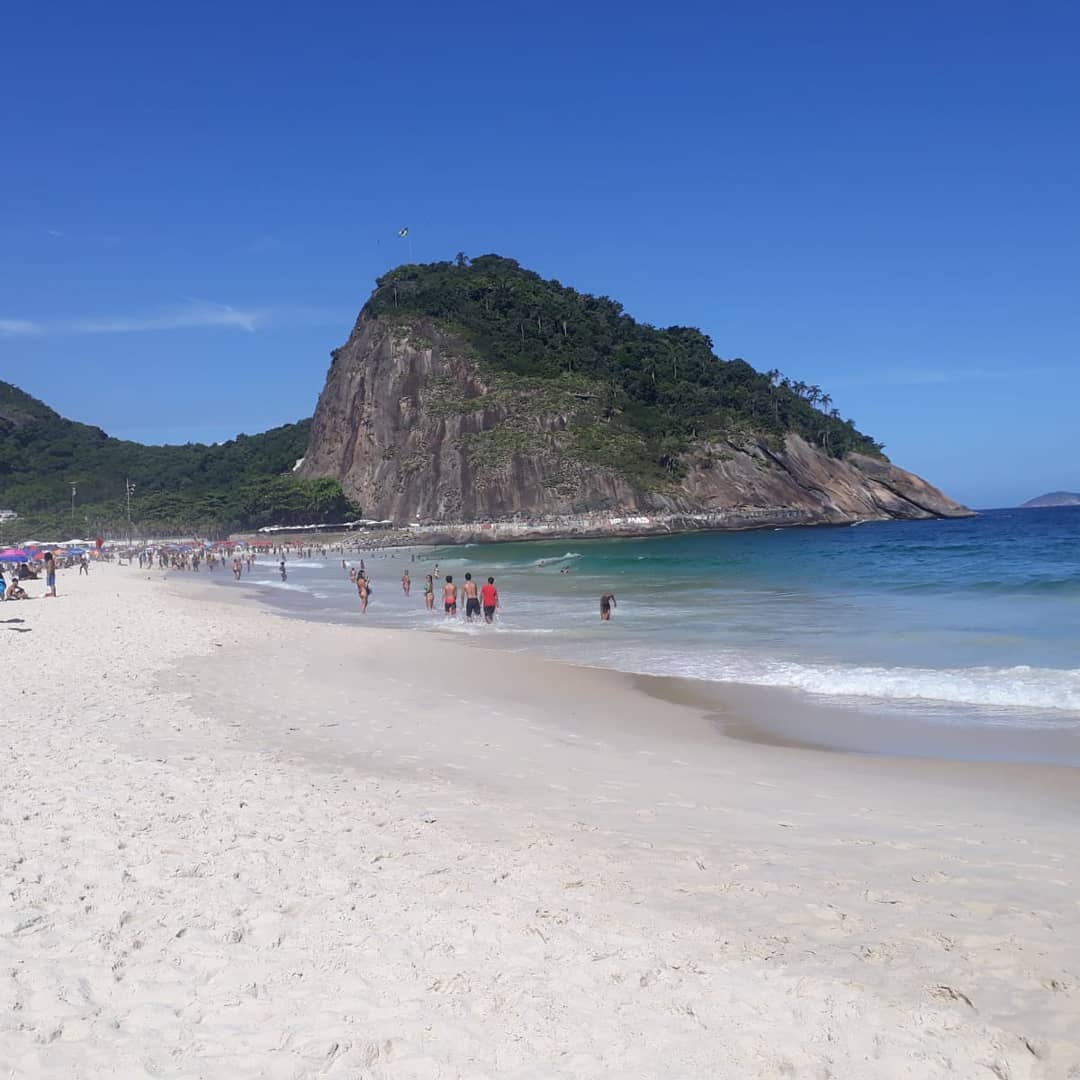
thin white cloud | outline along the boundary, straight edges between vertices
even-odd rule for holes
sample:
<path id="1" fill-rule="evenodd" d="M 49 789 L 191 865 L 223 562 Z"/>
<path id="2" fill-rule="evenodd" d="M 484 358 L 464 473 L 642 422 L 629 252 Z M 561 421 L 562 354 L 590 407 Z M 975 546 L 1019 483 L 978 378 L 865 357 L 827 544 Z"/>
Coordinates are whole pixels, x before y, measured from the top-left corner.
<path id="1" fill-rule="evenodd" d="M 67 324 L 67 332 L 78 334 L 117 333 L 132 333 L 180 329 L 215 327 L 235 327 L 253 333 L 266 316 L 265 312 L 250 309 L 244 310 L 222 305 L 200 302 L 193 302 L 181 307 L 143 315 L 110 317 L 77 320 Z"/>
<path id="2" fill-rule="evenodd" d="M 42 327 L 33 321 L 21 319 L 0 319 L 0 336 L 27 336 L 42 333 Z"/>
<path id="3" fill-rule="evenodd" d="M 182 305 L 143 314 L 86 318 L 45 322 L 36 322 L 24 319 L 0 319 L 0 337 L 9 337 L 39 335 L 60 336 L 98 334 L 118 334 L 202 328 L 235 328 L 252 333 L 269 318 L 269 311 L 250 309 L 239 309 L 226 305 L 193 300 Z"/>
<path id="4" fill-rule="evenodd" d="M 50 229 L 46 231 L 50 237 L 56 238 L 60 238 L 64 236 L 64 234 L 61 230 Z"/>

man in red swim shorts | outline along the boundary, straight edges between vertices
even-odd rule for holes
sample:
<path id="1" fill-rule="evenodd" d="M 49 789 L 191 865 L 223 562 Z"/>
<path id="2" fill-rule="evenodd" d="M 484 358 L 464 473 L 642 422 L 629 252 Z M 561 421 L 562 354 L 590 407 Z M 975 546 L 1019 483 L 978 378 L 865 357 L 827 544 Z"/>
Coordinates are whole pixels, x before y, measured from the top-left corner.
<path id="1" fill-rule="evenodd" d="M 443 589 L 444 595 L 444 610 L 447 617 L 451 617 L 456 616 L 457 610 L 457 588 L 453 583 L 453 579 L 452 575 L 447 575 Z"/>

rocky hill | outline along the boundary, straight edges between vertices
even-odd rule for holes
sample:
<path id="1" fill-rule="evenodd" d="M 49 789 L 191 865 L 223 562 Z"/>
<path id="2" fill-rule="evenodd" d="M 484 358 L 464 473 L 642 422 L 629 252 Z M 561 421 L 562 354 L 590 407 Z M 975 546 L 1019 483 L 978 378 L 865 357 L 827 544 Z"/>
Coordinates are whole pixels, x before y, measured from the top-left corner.
<path id="1" fill-rule="evenodd" d="M 301 476 L 334 478 L 369 517 L 430 523 L 476 522 L 520 515 L 537 519 L 594 513 L 680 514 L 732 510 L 792 510 L 803 521 L 835 523 L 865 519 L 965 516 L 970 512 L 921 479 L 889 463 L 878 444 L 827 407 L 832 401 L 820 389 L 784 379 L 779 372 L 759 373 L 741 360 L 721 361 L 701 332 L 679 326 L 661 330 L 633 321 L 615 301 L 581 294 L 493 255 L 470 261 L 460 256 L 457 262 L 403 267 L 379 279 L 346 344 L 336 351 L 315 414 Z"/>
<path id="2" fill-rule="evenodd" d="M 1027 508 L 1073 506 L 1080 506 L 1080 493 L 1061 491 L 1047 493 L 1027 501 L 1021 505 Z"/>

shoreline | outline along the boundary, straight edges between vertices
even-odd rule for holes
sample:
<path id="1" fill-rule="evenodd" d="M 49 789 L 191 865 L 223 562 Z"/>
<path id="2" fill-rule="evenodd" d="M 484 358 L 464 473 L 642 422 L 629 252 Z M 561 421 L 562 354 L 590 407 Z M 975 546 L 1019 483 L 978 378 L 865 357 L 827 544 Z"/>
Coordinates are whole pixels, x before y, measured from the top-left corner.
<path id="1" fill-rule="evenodd" d="M 0 1001 L 0 1056 L 13 1076 L 328 1076 L 513 1078 L 842 1076 L 982 1079 L 992 1070 L 1019 1080 L 1063 1080 L 1080 1062 L 1080 916 L 1071 887 L 1080 812 L 1074 776 L 1054 767 L 913 761 L 761 745 L 719 735 L 706 707 L 657 699 L 636 676 L 467 647 L 432 635 L 291 620 L 208 584 L 198 591 L 113 566 L 62 582 L 56 603 L 19 607 L 29 633 L 5 634 L 12 663 L 50 658 L 48 679 L 25 680 L 5 723 L 10 761 L 0 778 L 0 837 L 7 859 L 0 953 L 13 977 Z"/>
<path id="2" fill-rule="evenodd" d="M 496 662 L 509 655 L 525 655 L 541 662 L 635 679 L 643 692 L 663 702 L 694 707 L 710 715 L 726 737 L 763 745 L 902 759 L 1080 768 L 1080 730 L 1054 726 L 1007 727 L 1002 725 L 935 721 L 920 711 L 919 703 L 905 700 L 886 704 L 859 701 L 833 702 L 797 688 L 737 681 L 697 679 L 687 675 L 661 675 L 576 661 L 565 657 L 547 656 L 512 640 L 484 639 L 482 627 L 476 638 L 443 635 L 438 619 L 424 627 L 392 627 L 374 620 L 368 626 L 338 610 L 309 610 L 289 604 L 289 595 L 246 583 L 238 596 L 231 581 L 184 573 L 168 573 L 171 586 L 188 592 L 206 588 L 208 597 L 257 607 L 299 622 L 431 637 L 468 650 L 485 652 Z"/>

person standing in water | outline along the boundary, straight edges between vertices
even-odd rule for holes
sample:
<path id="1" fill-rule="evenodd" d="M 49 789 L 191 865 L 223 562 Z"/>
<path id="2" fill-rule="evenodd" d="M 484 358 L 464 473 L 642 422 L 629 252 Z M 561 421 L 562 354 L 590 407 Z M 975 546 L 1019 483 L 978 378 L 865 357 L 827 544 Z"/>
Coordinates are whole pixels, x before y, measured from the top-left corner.
<path id="1" fill-rule="evenodd" d="M 411 584 L 409 570 L 406 568 L 403 573 L 401 581 L 404 595 L 408 596 L 410 594 Z"/>
<path id="2" fill-rule="evenodd" d="M 604 593 L 600 599 L 600 617 L 602 621 L 609 621 L 611 616 L 611 609 L 617 606 L 615 595 L 610 593 Z"/>
<path id="3" fill-rule="evenodd" d="M 366 614 L 370 592 L 370 584 L 365 573 L 360 573 L 357 577 L 357 587 L 361 605 L 361 612 Z"/>
<path id="4" fill-rule="evenodd" d="M 462 593 L 465 599 L 465 610 L 466 620 L 470 622 L 481 614 L 481 609 L 478 594 L 478 588 L 472 577 L 471 572 L 466 572 L 465 581 L 462 587 Z"/>
<path id="5" fill-rule="evenodd" d="M 457 605 L 458 595 L 457 588 L 453 583 L 453 576 L 448 574 L 446 578 L 446 582 L 443 588 L 444 600 L 444 611 L 447 617 L 454 617 L 457 613 Z"/>
<path id="6" fill-rule="evenodd" d="M 480 596 L 485 622 L 489 624 L 493 623 L 494 616 L 499 604 L 498 592 L 495 586 L 494 578 L 489 576 L 486 584 L 481 587 Z"/>
<path id="7" fill-rule="evenodd" d="M 434 603 L 434 585 L 432 575 L 428 574 L 425 581 L 424 592 L 425 606 L 428 611 L 432 611 Z"/>
<path id="8" fill-rule="evenodd" d="M 280 562 L 279 567 L 280 577 L 282 582 L 285 582 L 287 579 L 287 574 L 286 563 L 283 557 Z"/>

